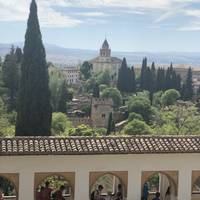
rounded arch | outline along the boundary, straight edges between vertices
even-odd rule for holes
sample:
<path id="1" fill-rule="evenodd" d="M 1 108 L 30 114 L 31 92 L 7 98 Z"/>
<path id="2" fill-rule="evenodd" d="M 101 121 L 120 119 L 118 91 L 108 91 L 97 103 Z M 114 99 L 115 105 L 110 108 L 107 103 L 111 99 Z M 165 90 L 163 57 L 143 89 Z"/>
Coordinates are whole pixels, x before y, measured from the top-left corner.
<path id="1" fill-rule="evenodd" d="M 152 171 L 150 172 L 143 172 L 142 177 L 142 185 L 141 190 L 143 190 L 144 183 L 147 182 L 148 182 L 149 179 L 153 176 L 157 174 L 165 175 L 167 178 L 169 182 L 169 185 L 172 189 L 172 191 L 176 197 L 178 194 L 178 178 L 177 174 L 175 177 L 175 175 L 177 172 L 160 171 Z"/>
<path id="2" fill-rule="evenodd" d="M 126 196 L 127 198 L 127 191 L 128 177 L 128 173 L 126 172 L 115 172 L 107 171 L 109 172 L 105 171 L 107 172 L 91 172 L 90 175 L 90 181 L 89 190 L 89 194 L 91 194 L 93 187 L 98 180 L 99 179 L 104 176 L 109 175 L 111 175 L 117 178 L 122 186 L 125 198 Z"/>
<path id="3" fill-rule="evenodd" d="M 200 193 L 200 175 L 198 176 L 193 180 L 193 182 L 192 182 L 192 194 L 193 192 L 197 192 Z M 195 187 L 195 184 L 197 186 L 196 188 L 194 188 Z M 197 188 L 197 187 L 199 187 Z M 196 189 L 196 190 L 195 190 Z"/>
<path id="4" fill-rule="evenodd" d="M 74 198 L 75 184 L 75 173 L 71 172 L 52 172 L 48 173 L 36 173 L 35 176 L 34 192 L 34 196 L 36 200 L 36 194 L 37 190 L 42 183 L 44 183 L 44 181 L 48 178 L 56 176 L 58 177 L 62 177 L 64 182 L 65 181 L 66 181 L 71 189 L 71 200 L 75 199 Z"/>
<path id="5" fill-rule="evenodd" d="M 14 196 L 16 196 L 16 200 L 18 200 L 18 196 L 19 192 L 18 189 L 19 191 L 19 178 L 18 174 L 6 174 L 8 173 L 4 174 L 0 173 L 0 178 L 2 178 L 6 180 L 10 183 L 11 183 L 14 188 L 15 193 Z"/>

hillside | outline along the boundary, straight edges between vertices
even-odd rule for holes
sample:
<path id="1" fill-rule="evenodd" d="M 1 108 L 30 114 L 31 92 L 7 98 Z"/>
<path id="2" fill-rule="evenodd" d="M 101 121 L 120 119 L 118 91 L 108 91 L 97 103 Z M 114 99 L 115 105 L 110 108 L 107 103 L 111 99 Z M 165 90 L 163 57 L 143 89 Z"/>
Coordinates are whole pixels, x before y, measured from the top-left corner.
<path id="1" fill-rule="evenodd" d="M 147 57 L 149 61 L 150 62 L 154 61 L 157 63 L 165 65 L 170 63 L 171 62 L 172 62 L 176 65 L 181 65 L 197 67 L 200 65 L 200 61 L 199 56 L 200 56 L 200 52 L 112 52 L 112 56 L 115 56 L 121 58 L 126 57 L 128 62 L 130 65 L 134 64 L 136 65 L 141 63 L 143 57 Z M 98 51 L 93 50 L 81 49 L 72 49 L 60 47 L 55 45 L 47 44 L 46 43 L 47 60 L 58 64 L 76 64 L 85 60 L 88 60 L 97 56 L 98 55 Z M 11 46 L 11 44 L 0 44 L 0 56 L 4 56 L 9 50 Z M 22 43 L 16 43 L 13 45 L 23 47 Z"/>

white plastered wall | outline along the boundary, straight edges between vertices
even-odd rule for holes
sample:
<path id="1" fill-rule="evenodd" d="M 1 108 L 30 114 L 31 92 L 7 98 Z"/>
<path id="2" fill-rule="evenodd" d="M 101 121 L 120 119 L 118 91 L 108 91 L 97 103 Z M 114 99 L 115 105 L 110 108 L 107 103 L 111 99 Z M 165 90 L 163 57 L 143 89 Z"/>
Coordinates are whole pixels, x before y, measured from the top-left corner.
<path id="1" fill-rule="evenodd" d="M 200 170 L 200 163 L 199 154 L 144 154 L 140 155 L 104 155 L 78 156 L 16 156 L 0 157 L 0 173 L 19 173 L 19 200 L 34 200 L 34 173 L 41 172 L 75 172 L 75 200 L 89 200 L 89 172 L 98 171 L 128 171 L 128 200 L 141 200 L 141 177 L 142 171 L 178 171 L 179 175 L 178 192 L 178 200 L 191 200 L 191 182 L 192 170 Z"/>

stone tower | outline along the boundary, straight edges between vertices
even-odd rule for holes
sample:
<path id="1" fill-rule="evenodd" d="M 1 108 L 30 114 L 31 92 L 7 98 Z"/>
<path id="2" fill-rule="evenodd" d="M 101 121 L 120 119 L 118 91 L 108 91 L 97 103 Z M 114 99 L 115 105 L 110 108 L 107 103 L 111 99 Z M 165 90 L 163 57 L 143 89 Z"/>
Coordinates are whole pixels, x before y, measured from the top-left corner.
<path id="1" fill-rule="evenodd" d="M 103 44 L 101 49 L 100 50 L 100 56 L 103 57 L 110 57 L 111 55 L 111 48 L 110 50 L 109 45 L 107 40 L 106 38 Z"/>
<path id="2" fill-rule="evenodd" d="M 91 117 L 92 121 L 93 127 L 100 128 L 107 128 L 108 122 L 109 117 L 110 113 L 113 113 L 113 103 L 112 99 L 102 98 L 93 98 L 92 101 Z"/>

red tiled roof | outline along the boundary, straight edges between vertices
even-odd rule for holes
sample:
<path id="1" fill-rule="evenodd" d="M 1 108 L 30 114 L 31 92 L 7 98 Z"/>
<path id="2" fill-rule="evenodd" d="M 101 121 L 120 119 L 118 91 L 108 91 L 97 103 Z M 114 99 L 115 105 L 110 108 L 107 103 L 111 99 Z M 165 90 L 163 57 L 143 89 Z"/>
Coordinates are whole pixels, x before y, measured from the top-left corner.
<path id="1" fill-rule="evenodd" d="M 174 153 L 200 153 L 200 136 L 182 136 L 178 137 L 174 136 L 134 136 L 132 137 L 69 137 L 65 138 L 57 137 L 27 137 L 5 138 L 0 138 L 0 156 L 15 155 L 86 155 L 109 154 L 151 154 Z"/>

